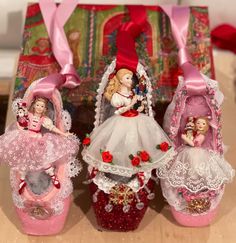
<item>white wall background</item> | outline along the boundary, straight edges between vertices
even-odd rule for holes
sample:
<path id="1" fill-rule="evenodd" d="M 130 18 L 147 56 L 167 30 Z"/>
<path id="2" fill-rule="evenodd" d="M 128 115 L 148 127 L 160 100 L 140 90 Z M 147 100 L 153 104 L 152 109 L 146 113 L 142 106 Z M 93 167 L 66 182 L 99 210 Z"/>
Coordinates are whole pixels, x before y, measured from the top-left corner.
<path id="1" fill-rule="evenodd" d="M 27 4 L 28 0 L 0 0 L 0 49 L 19 49 L 21 41 L 21 36 L 22 30 L 24 23 L 24 17 Z M 199 5 L 205 5 L 209 6 L 211 28 L 221 23 L 227 22 L 236 25 L 236 0 L 181 0 L 182 4 Z M 178 2 L 178 0 L 81 0 L 80 3 L 84 3 L 89 4 L 93 3 L 98 4 L 143 4 L 147 5 L 166 4 L 174 4 Z M 38 1 L 32 0 L 29 2 L 36 2 Z"/>

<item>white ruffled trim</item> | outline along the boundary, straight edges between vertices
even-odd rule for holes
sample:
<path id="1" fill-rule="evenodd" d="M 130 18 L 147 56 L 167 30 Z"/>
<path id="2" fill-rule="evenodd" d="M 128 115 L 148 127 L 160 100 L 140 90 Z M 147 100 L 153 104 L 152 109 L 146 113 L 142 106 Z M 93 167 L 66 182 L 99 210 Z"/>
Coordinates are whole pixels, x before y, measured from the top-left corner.
<path id="1" fill-rule="evenodd" d="M 178 194 L 177 189 L 178 188 L 172 188 L 171 185 L 169 185 L 167 186 L 168 181 L 161 180 L 161 183 L 162 193 L 165 199 L 167 200 L 168 204 L 175 208 L 175 210 L 179 211 L 183 213 L 190 214 L 190 213 L 186 210 L 187 204 L 187 203 L 184 198 L 180 195 Z M 217 190 L 218 193 L 215 198 L 211 199 L 211 204 L 210 209 L 206 212 L 200 214 L 202 215 L 206 214 L 210 211 L 214 210 L 219 204 L 223 196 L 225 187 L 221 188 L 222 189 Z M 200 215 L 198 214 L 191 214 L 192 215 Z M 164 185 L 165 183 L 165 187 Z"/>
<path id="2" fill-rule="evenodd" d="M 158 168 L 164 164 L 166 164 L 173 159 L 173 158 L 176 154 L 176 153 L 173 148 L 171 148 L 166 152 L 165 153 L 162 158 L 159 159 L 150 163 L 146 163 L 146 164 L 140 167 L 127 168 L 119 166 L 114 164 L 112 165 L 104 162 L 95 158 L 87 153 L 88 150 L 85 148 L 82 152 L 83 160 L 85 161 L 92 166 L 96 168 L 100 171 L 114 174 L 122 176 L 129 177 L 139 172 L 149 172 L 153 170 Z"/>
<path id="3" fill-rule="evenodd" d="M 66 110 L 62 110 L 62 118 L 65 130 L 68 131 L 70 130 L 72 125 L 72 121 L 70 113 Z"/>
<path id="4" fill-rule="evenodd" d="M 219 179 L 215 182 L 213 182 L 209 177 L 206 181 L 207 184 L 199 183 L 196 186 L 196 181 L 192 181 L 192 183 L 191 184 L 191 179 L 189 177 L 188 184 L 187 186 L 186 183 L 180 183 L 176 181 L 177 180 L 172 178 L 176 178 L 178 179 L 178 172 L 176 172 L 175 177 L 172 176 L 170 179 L 171 174 L 169 172 L 171 165 L 171 161 L 170 163 L 164 164 L 156 170 L 156 174 L 158 178 L 162 179 L 167 180 L 170 185 L 175 188 L 185 188 L 191 192 L 191 193 L 195 193 L 204 190 L 220 190 L 220 189 L 224 184 L 232 182 L 232 180 L 235 175 L 235 170 L 231 168 L 229 177 L 224 176 Z M 226 163 L 224 159 L 223 156 L 219 155 L 217 152 L 210 150 L 211 156 L 211 160 L 210 158 L 209 163 L 214 160 L 222 160 L 223 158 L 223 164 Z M 180 161 L 172 161 L 172 163 L 178 163 L 178 169 L 183 167 L 183 171 L 187 169 L 189 170 L 189 168 L 186 168 L 186 165 Z"/>
<path id="5" fill-rule="evenodd" d="M 111 189 L 116 185 L 120 183 L 107 177 L 104 173 L 99 171 L 94 178 L 92 178 L 93 183 L 95 183 L 98 187 L 99 189 L 108 194 L 109 194 Z M 144 182 L 142 186 L 141 187 L 138 179 L 136 175 L 131 181 L 130 180 L 127 184 L 123 183 L 121 184 L 124 184 L 131 188 L 135 193 L 139 192 L 141 189 L 145 187 L 151 177 L 151 172 L 145 172 L 144 175 Z"/>

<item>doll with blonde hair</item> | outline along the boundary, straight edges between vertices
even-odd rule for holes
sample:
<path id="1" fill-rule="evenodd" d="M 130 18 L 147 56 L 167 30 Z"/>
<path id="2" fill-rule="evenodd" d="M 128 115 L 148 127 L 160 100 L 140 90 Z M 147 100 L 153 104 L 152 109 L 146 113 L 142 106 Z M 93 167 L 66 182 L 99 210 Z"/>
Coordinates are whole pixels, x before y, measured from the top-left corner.
<path id="1" fill-rule="evenodd" d="M 152 169 L 157 168 L 161 162 L 172 158 L 173 149 L 168 144 L 172 145 L 168 137 L 152 116 L 150 116 L 141 111 L 137 105 L 139 99 L 133 90 L 134 89 L 133 80 L 133 72 L 125 68 L 123 68 L 118 70 L 114 76 L 109 80 L 104 92 L 104 97 L 110 102 L 111 106 L 115 108 L 114 115 L 105 120 L 104 122 L 94 129 L 90 136 L 91 142 L 82 152 L 83 158 L 87 163 L 101 171 L 111 173 L 117 175 L 129 177 L 140 172 L 146 172 L 151 173 Z M 158 148 L 156 146 L 162 143 L 167 143 L 167 149 L 165 151 Z"/>

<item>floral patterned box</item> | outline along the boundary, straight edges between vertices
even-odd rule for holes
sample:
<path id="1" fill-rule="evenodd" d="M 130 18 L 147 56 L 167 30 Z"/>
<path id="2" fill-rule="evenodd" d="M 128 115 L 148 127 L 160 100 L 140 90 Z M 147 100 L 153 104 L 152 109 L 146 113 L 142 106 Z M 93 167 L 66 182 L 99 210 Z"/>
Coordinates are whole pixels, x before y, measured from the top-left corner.
<path id="1" fill-rule="evenodd" d="M 64 89 L 62 92 L 64 105 L 72 115 L 73 123 L 73 129 L 82 138 L 86 132 L 91 132 L 93 127 L 94 113 L 94 107 L 96 96 L 96 91 L 106 66 L 114 59 L 116 52 L 116 36 L 119 25 L 128 18 L 127 9 L 125 5 L 78 5 L 74 12 L 65 25 L 65 30 L 69 44 L 74 56 L 74 63 L 81 78 L 82 82 L 80 86 L 73 90 Z M 156 119 L 161 123 L 165 109 L 171 100 L 177 84 L 177 78 L 182 72 L 177 63 L 177 49 L 171 33 L 169 21 L 166 15 L 161 11 L 159 7 L 151 6 L 146 6 L 148 18 L 148 28 L 137 40 L 136 48 L 141 62 L 147 67 L 147 72 L 152 79 L 153 89 L 153 101 Z M 51 73 L 59 71 L 59 67 L 52 53 L 51 46 L 42 16 L 38 4 L 33 4 L 28 6 L 23 36 L 22 50 L 19 60 L 15 84 L 15 96 L 22 96 L 26 88 L 35 80 Z M 214 72 L 212 56 L 212 49 L 210 41 L 208 11 L 207 7 L 191 7 L 191 14 L 188 37 L 188 47 L 195 65 L 205 74 L 214 78 Z"/>

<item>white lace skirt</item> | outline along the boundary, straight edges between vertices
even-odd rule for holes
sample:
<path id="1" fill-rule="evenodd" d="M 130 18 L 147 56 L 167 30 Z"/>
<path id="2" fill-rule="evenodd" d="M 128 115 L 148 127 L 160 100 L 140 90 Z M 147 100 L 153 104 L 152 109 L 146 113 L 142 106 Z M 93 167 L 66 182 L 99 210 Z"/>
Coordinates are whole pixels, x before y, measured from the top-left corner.
<path id="1" fill-rule="evenodd" d="M 153 169 L 157 168 L 163 163 L 165 164 L 172 159 L 175 153 L 173 148 L 171 148 L 167 151 L 162 151 L 156 148 L 156 145 L 166 142 L 170 145 L 172 145 L 168 137 L 162 129 L 154 119 L 143 114 L 140 114 L 135 117 L 126 117 L 118 115 L 115 115 L 108 119 L 91 133 L 91 144 L 82 151 L 83 158 L 87 163 L 97 168 L 101 171 L 124 176 L 130 176 L 139 172 L 150 171 Z M 140 162 L 140 166 L 133 166 L 131 162 L 130 155 L 136 156 L 139 151 L 146 151 L 150 156 L 152 162 Z M 102 159 L 101 150 L 108 151 L 113 157 L 113 163 L 105 163 Z"/>
<path id="2" fill-rule="evenodd" d="M 183 146 L 178 150 L 178 154 L 172 162 L 168 163 L 160 168 L 158 172 L 158 176 L 164 179 L 168 180 L 169 184 L 174 187 L 183 187 L 194 193 L 205 189 L 212 190 L 216 190 L 220 188 L 223 184 L 231 182 L 232 179 L 235 173 L 231 166 L 224 158 L 224 157 L 215 152 L 206 150 L 206 149 L 187 146 Z"/>

